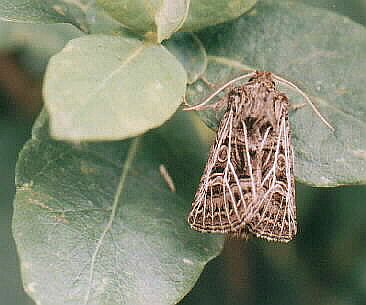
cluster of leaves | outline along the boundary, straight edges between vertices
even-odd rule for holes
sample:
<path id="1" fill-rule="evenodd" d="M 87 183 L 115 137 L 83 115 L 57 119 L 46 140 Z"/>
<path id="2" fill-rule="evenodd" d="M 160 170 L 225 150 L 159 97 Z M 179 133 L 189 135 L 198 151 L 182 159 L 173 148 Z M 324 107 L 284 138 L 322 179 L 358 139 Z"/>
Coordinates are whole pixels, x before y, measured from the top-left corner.
<path id="1" fill-rule="evenodd" d="M 70 23 L 80 30 L 70 32 L 70 42 L 49 61 L 43 88 L 45 108 L 33 128 L 32 139 L 26 144 L 19 158 L 16 176 L 17 189 L 13 227 L 20 259 L 25 289 L 38 304 L 173 304 L 179 301 L 193 286 L 206 263 L 221 251 L 223 238 L 215 236 L 207 236 L 190 231 L 185 220 L 207 148 L 197 121 L 188 114 L 178 113 L 161 128 L 151 131 L 171 118 L 181 104 L 184 94 L 191 103 L 198 103 L 211 89 L 207 83 L 220 84 L 248 69 L 266 69 L 297 83 L 310 97 L 335 128 L 335 133 L 326 128 L 308 106 L 290 114 L 296 158 L 296 178 L 309 184 L 320 186 L 333 186 L 366 183 L 366 141 L 361 132 L 365 124 L 366 105 L 362 102 L 366 97 L 363 53 L 366 48 L 365 29 L 347 18 L 322 10 L 287 1 L 216 0 L 145 1 L 77 0 L 73 1 L 1 0 L 0 5 L 0 18 L 10 21 L 48 23 Z M 159 173 L 159 164 L 164 164 L 170 171 L 177 186 L 177 194 L 169 191 Z M 211 113 L 202 113 L 202 119 L 210 126 L 215 127 L 218 119 Z M 294 103 L 301 102 L 300 97 L 284 88 Z M 89 141 L 124 140 L 111 142 L 91 142 Z"/>

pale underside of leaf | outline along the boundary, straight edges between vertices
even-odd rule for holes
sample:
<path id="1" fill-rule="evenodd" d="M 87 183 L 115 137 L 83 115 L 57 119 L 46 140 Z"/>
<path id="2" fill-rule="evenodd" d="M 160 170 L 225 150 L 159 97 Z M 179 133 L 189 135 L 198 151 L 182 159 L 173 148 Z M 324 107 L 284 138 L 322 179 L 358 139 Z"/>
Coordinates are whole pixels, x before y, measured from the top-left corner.
<path id="1" fill-rule="evenodd" d="M 186 79 L 186 73 L 178 61 L 164 47 L 141 42 L 135 38 L 127 37 L 116 37 L 104 35 L 91 35 L 71 41 L 62 52 L 52 58 L 48 67 L 45 79 L 44 90 L 45 103 L 51 118 L 51 133 L 55 138 L 74 141 L 87 140 L 111 140 L 122 139 L 141 134 L 152 128 L 158 127 L 170 117 L 178 107 L 184 94 Z"/>

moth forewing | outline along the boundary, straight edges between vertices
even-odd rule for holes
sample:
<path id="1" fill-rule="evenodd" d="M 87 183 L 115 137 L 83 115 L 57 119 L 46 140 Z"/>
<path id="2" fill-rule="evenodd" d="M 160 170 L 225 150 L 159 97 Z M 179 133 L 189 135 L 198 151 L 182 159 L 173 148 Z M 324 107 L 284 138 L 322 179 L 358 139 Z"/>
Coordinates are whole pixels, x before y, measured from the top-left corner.
<path id="1" fill-rule="evenodd" d="M 205 232 L 219 232 L 237 236 L 246 236 L 248 232 L 265 239 L 285 242 L 290 240 L 296 235 L 296 210 L 294 196 L 293 156 L 288 116 L 288 101 L 285 95 L 276 90 L 271 74 L 267 72 L 256 72 L 248 83 L 235 88 L 224 98 L 227 103 L 227 109 L 220 122 L 215 142 L 211 147 L 207 163 L 194 199 L 188 221 L 193 229 Z"/>
<path id="2" fill-rule="evenodd" d="M 284 109 L 283 116 L 280 120 L 279 132 L 277 135 L 273 134 L 276 138 L 276 147 L 272 156 L 269 170 L 265 165 L 262 169 L 265 174 L 261 186 L 262 189 L 266 190 L 259 203 L 256 204 L 256 209 L 253 214 L 253 219 L 248 223 L 249 231 L 259 237 L 265 238 L 269 240 L 280 241 L 286 242 L 292 239 L 296 234 L 297 227 L 296 222 L 295 190 L 294 186 L 293 165 L 293 150 L 290 141 L 289 125 L 287 115 L 287 109 Z"/>
<path id="3" fill-rule="evenodd" d="M 192 210 L 189 216 L 188 220 L 191 225 L 191 227 L 199 231 L 208 232 L 229 232 L 232 226 L 223 220 L 226 216 L 225 214 L 228 210 L 225 194 L 223 194 L 224 186 L 224 178 L 221 172 L 216 174 L 217 168 L 226 163 L 226 157 L 223 157 L 223 151 L 227 151 L 223 142 L 228 138 L 229 124 L 233 114 L 227 111 L 220 123 L 215 142 L 212 145 L 204 172 L 206 173 L 210 173 L 210 175 L 203 175 L 202 177 L 192 205 Z M 220 226 L 216 226 L 217 218 L 219 219 Z M 215 195 L 220 192 L 220 196 Z M 221 192 L 217 190 L 221 188 Z M 213 213 L 217 210 L 218 213 Z"/>

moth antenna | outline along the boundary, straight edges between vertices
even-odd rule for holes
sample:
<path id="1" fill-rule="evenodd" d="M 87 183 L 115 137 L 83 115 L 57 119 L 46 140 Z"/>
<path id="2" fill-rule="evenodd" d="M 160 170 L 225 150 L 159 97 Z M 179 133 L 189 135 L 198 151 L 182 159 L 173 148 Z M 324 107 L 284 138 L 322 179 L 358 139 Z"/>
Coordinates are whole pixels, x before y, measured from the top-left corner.
<path id="1" fill-rule="evenodd" d="M 294 89 L 301 94 L 306 101 L 310 106 L 312 109 L 318 116 L 324 124 L 334 132 L 335 130 L 334 128 L 323 116 L 312 102 L 308 96 L 299 88 L 293 83 L 283 78 L 272 73 L 273 77 L 280 82 Z"/>
<path id="2" fill-rule="evenodd" d="M 222 91 L 234 83 L 248 77 L 253 77 L 257 74 L 254 72 L 248 74 L 242 75 L 236 78 L 229 81 L 223 85 L 210 95 L 201 103 L 200 104 L 184 108 L 185 111 L 198 110 L 199 110 Z"/>

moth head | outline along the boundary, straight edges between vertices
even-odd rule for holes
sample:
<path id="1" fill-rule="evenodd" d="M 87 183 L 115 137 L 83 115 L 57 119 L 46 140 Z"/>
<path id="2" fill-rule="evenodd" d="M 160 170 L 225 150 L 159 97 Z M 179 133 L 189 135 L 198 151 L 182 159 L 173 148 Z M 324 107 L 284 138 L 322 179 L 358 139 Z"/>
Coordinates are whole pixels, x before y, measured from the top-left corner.
<path id="1" fill-rule="evenodd" d="M 275 89 L 276 84 L 275 83 L 272 76 L 273 75 L 269 72 L 261 71 L 256 71 L 254 76 L 253 77 L 249 79 L 249 83 L 256 83 L 266 87 L 267 88 L 271 89 Z"/>

